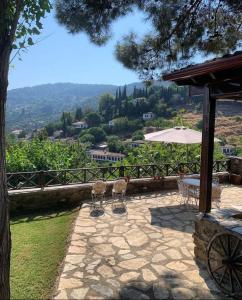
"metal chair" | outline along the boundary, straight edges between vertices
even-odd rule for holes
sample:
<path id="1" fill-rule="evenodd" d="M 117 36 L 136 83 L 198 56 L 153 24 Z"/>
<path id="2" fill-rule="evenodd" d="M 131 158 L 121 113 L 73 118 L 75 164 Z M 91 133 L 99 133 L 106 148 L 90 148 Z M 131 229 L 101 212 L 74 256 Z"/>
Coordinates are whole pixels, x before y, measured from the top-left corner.
<path id="1" fill-rule="evenodd" d="M 221 200 L 222 189 L 220 185 L 218 183 L 216 186 L 212 188 L 212 204 L 214 201 L 216 208 L 220 208 Z"/>
<path id="2" fill-rule="evenodd" d="M 183 183 L 182 178 L 184 177 L 177 179 L 178 191 L 178 200 L 180 204 L 180 205 L 184 205 L 187 204 L 188 198 L 188 193 L 187 186 Z"/>
<path id="3" fill-rule="evenodd" d="M 120 213 L 120 212 L 122 213 L 126 211 L 125 196 L 127 187 L 127 183 L 124 179 L 120 179 L 116 181 L 115 181 L 113 186 L 112 193 L 112 210 L 115 214 L 116 212 Z"/>
<path id="4" fill-rule="evenodd" d="M 104 181 L 98 180 L 100 181 L 96 181 L 93 185 L 92 192 L 92 201 L 91 214 L 92 214 L 96 212 L 96 214 L 102 214 L 104 213 L 103 204 L 104 200 L 105 202 L 106 184 Z"/>

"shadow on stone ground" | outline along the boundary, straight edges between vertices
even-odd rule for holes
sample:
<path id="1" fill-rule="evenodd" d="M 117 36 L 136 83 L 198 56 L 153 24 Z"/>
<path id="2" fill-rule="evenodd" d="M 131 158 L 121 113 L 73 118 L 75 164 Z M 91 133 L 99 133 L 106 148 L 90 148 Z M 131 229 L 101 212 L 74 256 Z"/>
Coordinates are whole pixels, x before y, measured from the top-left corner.
<path id="1" fill-rule="evenodd" d="M 195 219 L 195 216 L 197 212 L 197 208 L 196 207 L 191 205 L 189 206 L 174 205 L 172 206 L 166 207 L 162 206 L 162 207 L 149 208 L 149 209 L 151 216 L 151 225 L 163 228 L 167 228 L 182 231 L 182 232 L 193 233 L 193 227 L 182 225 L 181 223 L 179 227 L 178 224 L 174 223 L 176 219 L 180 218 L 182 220 L 191 220 Z"/>
<path id="2" fill-rule="evenodd" d="M 214 283 L 210 278 L 205 267 L 199 264 L 199 270 L 200 276 L 204 278 L 207 287 L 205 290 L 201 284 L 196 286 L 188 280 L 183 278 L 183 276 L 177 272 L 170 272 L 164 273 L 162 277 L 160 277 L 158 281 L 154 283 L 148 283 L 143 281 L 135 282 L 135 281 L 127 283 L 126 285 L 121 288 L 117 297 L 112 299 L 129 300 L 153 300 L 178 299 L 182 300 L 197 299 L 202 299 L 206 300 L 213 299 L 225 299 L 230 300 L 235 299 L 221 293 Z"/>

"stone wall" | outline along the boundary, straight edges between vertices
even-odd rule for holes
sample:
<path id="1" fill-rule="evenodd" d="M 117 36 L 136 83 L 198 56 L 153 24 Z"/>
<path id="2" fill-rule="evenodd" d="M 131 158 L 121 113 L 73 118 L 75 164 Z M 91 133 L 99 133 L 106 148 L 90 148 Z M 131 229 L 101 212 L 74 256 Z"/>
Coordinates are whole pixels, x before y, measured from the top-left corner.
<path id="1" fill-rule="evenodd" d="M 72 185 L 48 187 L 43 190 L 39 189 L 30 189 L 9 191 L 10 205 L 11 212 L 17 212 L 29 210 L 34 210 L 44 208 L 48 208 L 56 206 L 66 206 L 68 207 L 80 205 L 83 201 L 90 200 L 91 198 L 92 183 Z M 127 195 L 165 190 L 177 189 L 177 176 L 168 176 L 155 181 L 153 178 L 141 179 L 133 179 L 128 183 L 127 190 Z M 228 173 L 219 173 L 220 182 L 228 182 Z M 106 196 L 111 196 L 113 182 L 107 182 L 107 189 Z"/>
<path id="2" fill-rule="evenodd" d="M 241 223 L 230 216 L 239 212 L 237 210 L 229 209 L 223 209 L 221 210 L 212 210 L 212 212 L 204 216 L 200 213 L 196 218 L 195 223 L 195 231 L 193 235 L 195 247 L 194 249 L 195 259 L 203 264 L 207 264 L 207 248 L 210 241 L 216 233 L 220 233 L 231 232 L 241 238 L 242 238 L 242 228 Z"/>
<path id="3" fill-rule="evenodd" d="M 32 189 L 9 191 L 10 205 L 11 212 L 15 212 L 45 208 L 64 205 L 68 206 L 68 207 L 80 205 L 83 201 L 91 199 L 92 182 L 86 184 L 70 185 L 62 186 L 48 187 L 43 190 L 39 189 Z M 157 191 L 165 189 L 177 189 L 177 177 L 167 177 L 167 178 L 156 180 L 150 178 L 146 179 L 137 179 L 131 180 L 128 184 L 127 191 L 127 195 L 132 195 L 132 194 L 148 192 Z M 113 182 L 108 182 L 106 196 L 111 196 L 112 190 Z"/>

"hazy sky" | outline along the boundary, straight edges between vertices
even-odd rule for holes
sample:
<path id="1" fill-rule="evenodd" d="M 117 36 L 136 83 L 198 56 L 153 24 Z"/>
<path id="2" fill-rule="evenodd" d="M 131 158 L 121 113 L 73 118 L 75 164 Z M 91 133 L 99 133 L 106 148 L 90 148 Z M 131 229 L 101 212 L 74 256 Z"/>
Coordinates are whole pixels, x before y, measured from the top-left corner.
<path id="1" fill-rule="evenodd" d="M 57 24 L 53 13 L 49 14 L 44 21 L 44 29 L 41 35 L 36 39 L 43 39 L 41 42 L 29 48 L 28 52 L 21 55 L 22 61 L 15 59 L 10 68 L 9 89 L 36 85 L 46 83 L 67 82 L 84 83 L 101 83 L 121 85 L 139 80 L 137 75 L 133 72 L 124 68 L 114 57 L 114 46 L 119 39 L 126 33 L 132 30 L 141 34 L 148 32 L 151 28 L 140 13 L 136 12 L 135 14 L 127 16 L 117 21 L 113 26 L 113 31 L 114 35 L 111 41 L 106 45 L 102 47 L 98 47 L 90 43 L 87 36 L 83 34 L 75 35 L 68 34 L 65 28 Z"/>

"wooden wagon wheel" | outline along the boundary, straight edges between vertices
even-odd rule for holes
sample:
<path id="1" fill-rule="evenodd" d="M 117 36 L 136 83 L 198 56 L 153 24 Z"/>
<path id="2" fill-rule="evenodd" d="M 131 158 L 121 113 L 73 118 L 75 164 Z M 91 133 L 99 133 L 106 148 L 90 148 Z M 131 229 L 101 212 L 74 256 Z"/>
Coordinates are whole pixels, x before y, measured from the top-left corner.
<path id="1" fill-rule="evenodd" d="M 242 297 L 242 240 L 237 236 L 231 233 L 218 233 L 213 237 L 209 243 L 207 250 L 207 264 L 209 272 L 211 276 L 221 290 L 221 291 L 230 296 L 237 297 Z"/>

